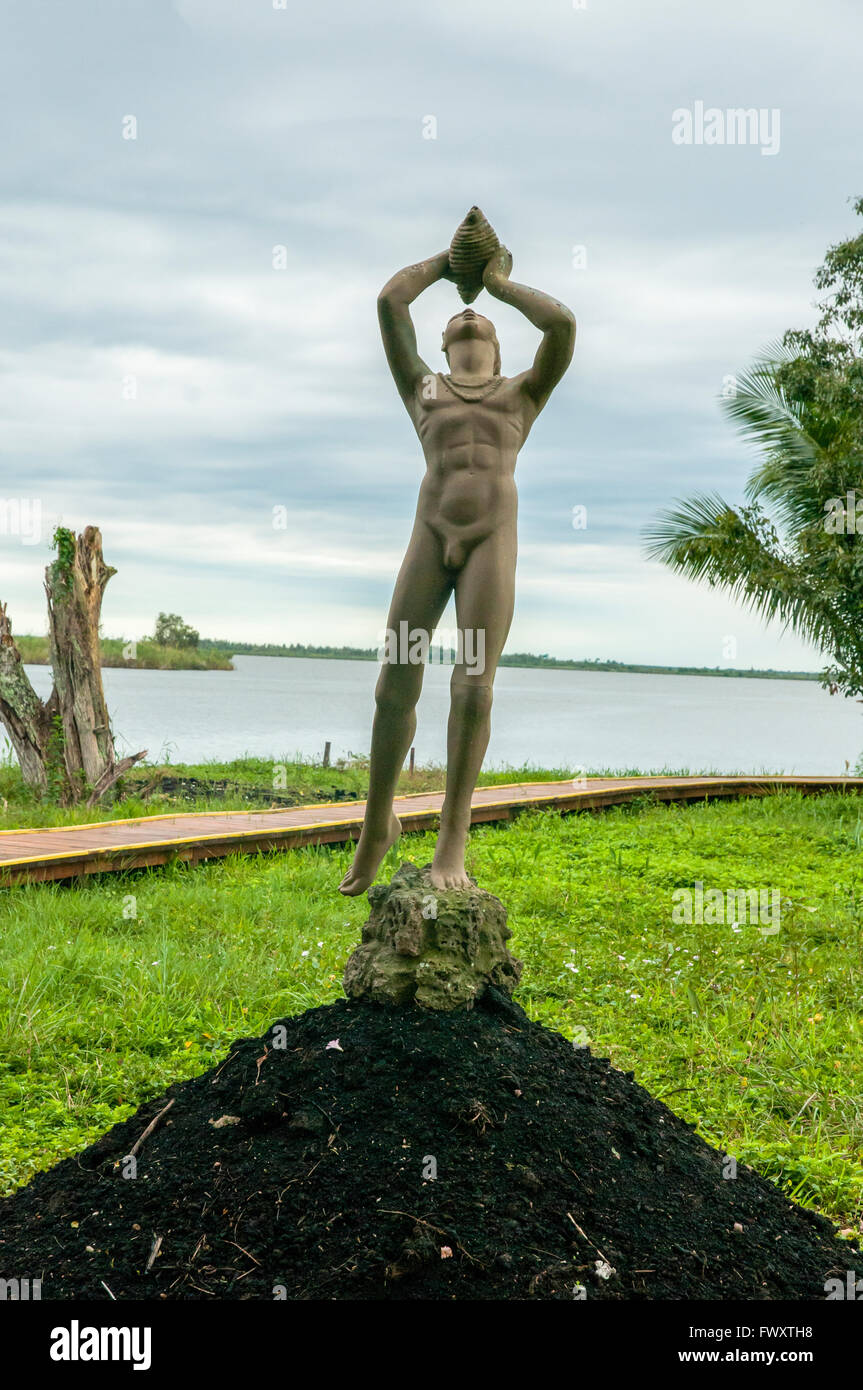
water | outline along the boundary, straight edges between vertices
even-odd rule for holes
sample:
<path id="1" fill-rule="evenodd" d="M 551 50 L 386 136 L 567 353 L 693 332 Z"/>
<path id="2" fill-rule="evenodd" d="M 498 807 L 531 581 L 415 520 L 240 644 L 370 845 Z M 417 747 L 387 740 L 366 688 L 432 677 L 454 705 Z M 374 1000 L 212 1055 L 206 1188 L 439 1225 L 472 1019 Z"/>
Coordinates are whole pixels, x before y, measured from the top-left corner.
<path id="1" fill-rule="evenodd" d="M 485 766 L 658 769 L 663 767 L 726 772 L 767 772 L 842 774 L 863 750 L 863 718 L 857 702 L 830 696 L 813 682 L 502 668 L 497 675 L 491 741 Z M 177 762 L 224 761 L 247 754 L 280 760 L 298 754 L 320 758 L 325 741 L 332 741 L 332 757 L 368 753 L 377 666 L 372 662 L 237 656 L 233 672 L 149 671 L 105 668 L 104 683 L 118 748 L 125 753 L 148 748 L 150 759 Z M 415 745 L 419 762 L 445 762 L 449 669 L 432 665 L 426 673 Z M 26 668 L 39 695 L 46 696 L 51 688 L 49 667 Z"/>

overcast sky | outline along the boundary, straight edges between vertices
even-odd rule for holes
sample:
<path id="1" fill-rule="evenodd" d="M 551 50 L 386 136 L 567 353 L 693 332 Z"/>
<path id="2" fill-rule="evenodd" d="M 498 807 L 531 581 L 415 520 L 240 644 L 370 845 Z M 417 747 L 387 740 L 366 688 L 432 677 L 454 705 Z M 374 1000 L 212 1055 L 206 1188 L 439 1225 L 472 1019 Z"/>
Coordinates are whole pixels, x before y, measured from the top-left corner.
<path id="1" fill-rule="evenodd" d="M 397 268 L 443 249 L 469 206 L 478 202 L 514 255 L 513 275 L 572 306 L 579 324 L 575 359 L 519 458 L 520 546 L 517 608 L 508 649 L 671 663 L 819 667 L 819 653 L 643 558 L 640 527 L 676 497 L 711 488 L 738 502 L 751 459 L 718 408 L 724 381 L 785 330 L 814 321 L 812 275 L 829 244 L 857 231 L 848 198 L 863 192 L 860 137 L 863 8 L 840 0 L 734 0 L 720 5 L 629 0 L 460 0 L 303 3 L 248 0 L 4 0 L 0 361 L 1 497 L 40 500 L 42 543 L 0 535 L 0 591 L 18 632 L 45 630 L 42 573 L 54 524 L 101 526 L 106 559 L 117 567 L 102 608 L 107 635 L 147 634 L 159 609 L 178 611 L 207 637 L 376 645 L 412 519 L 423 466 L 418 442 L 386 370 L 374 313 L 377 290 Z M 763 109 L 770 139 L 750 144 L 675 144 L 673 112 L 698 104 Z M 496 321 L 506 375 L 529 366 L 539 335 L 514 311 L 482 295 L 475 306 Z M 422 355 L 438 369 L 441 325 L 460 306 L 453 286 L 440 283 L 414 305 Z M 587 529 L 572 528 L 576 506 L 587 507 Z M 274 508 L 286 508 L 287 528 L 274 528 Z"/>

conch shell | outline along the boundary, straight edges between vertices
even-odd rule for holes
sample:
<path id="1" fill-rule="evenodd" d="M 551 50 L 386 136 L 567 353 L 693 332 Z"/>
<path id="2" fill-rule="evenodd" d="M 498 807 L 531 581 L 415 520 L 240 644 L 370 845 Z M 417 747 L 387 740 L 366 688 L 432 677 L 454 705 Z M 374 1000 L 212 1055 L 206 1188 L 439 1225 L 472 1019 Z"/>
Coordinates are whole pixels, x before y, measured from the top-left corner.
<path id="1" fill-rule="evenodd" d="M 449 266 L 454 278 L 461 300 L 468 305 L 474 301 L 482 288 L 482 272 L 491 255 L 500 247 L 500 241 L 479 207 L 473 206 L 457 229 L 452 239 L 449 254 Z"/>

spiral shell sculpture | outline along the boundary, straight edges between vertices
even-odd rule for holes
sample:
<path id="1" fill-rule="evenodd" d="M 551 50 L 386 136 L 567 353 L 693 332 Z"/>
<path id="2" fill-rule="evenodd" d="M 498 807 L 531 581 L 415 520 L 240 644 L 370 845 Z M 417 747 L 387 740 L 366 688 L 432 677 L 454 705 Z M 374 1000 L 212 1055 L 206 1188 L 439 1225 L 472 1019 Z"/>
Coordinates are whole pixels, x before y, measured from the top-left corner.
<path id="1" fill-rule="evenodd" d="M 482 272 L 490 257 L 500 245 L 498 237 L 478 206 L 473 206 L 457 229 L 452 239 L 449 254 L 449 263 L 461 300 L 466 304 L 473 303 L 482 288 Z"/>

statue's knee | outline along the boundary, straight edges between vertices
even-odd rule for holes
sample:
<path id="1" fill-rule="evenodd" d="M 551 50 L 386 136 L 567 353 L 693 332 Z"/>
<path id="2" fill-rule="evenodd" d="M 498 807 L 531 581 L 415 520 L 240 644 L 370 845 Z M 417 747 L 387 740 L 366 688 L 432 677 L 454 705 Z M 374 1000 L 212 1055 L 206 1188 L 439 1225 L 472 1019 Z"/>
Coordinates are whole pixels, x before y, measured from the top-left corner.
<path id="1" fill-rule="evenodd" d="M 453 682 L 451 689 L 451 701 L 453 709 L 463 719 L 473 721 L 487 717 L 490 713 L 493 697 L 493 691 L 491 685 L 472 683 L 469 679 L 463 682 Z"/>
<path id="2" fill-rule="evenodd" d="M 421 686 L 417 681 L 406 677 L 404 672 L 385 667 L 377 683 L 375 693 L 375 701 L 378 712 L 390 717 L 410 712 L 415 708 L 419 697 Z"/>

